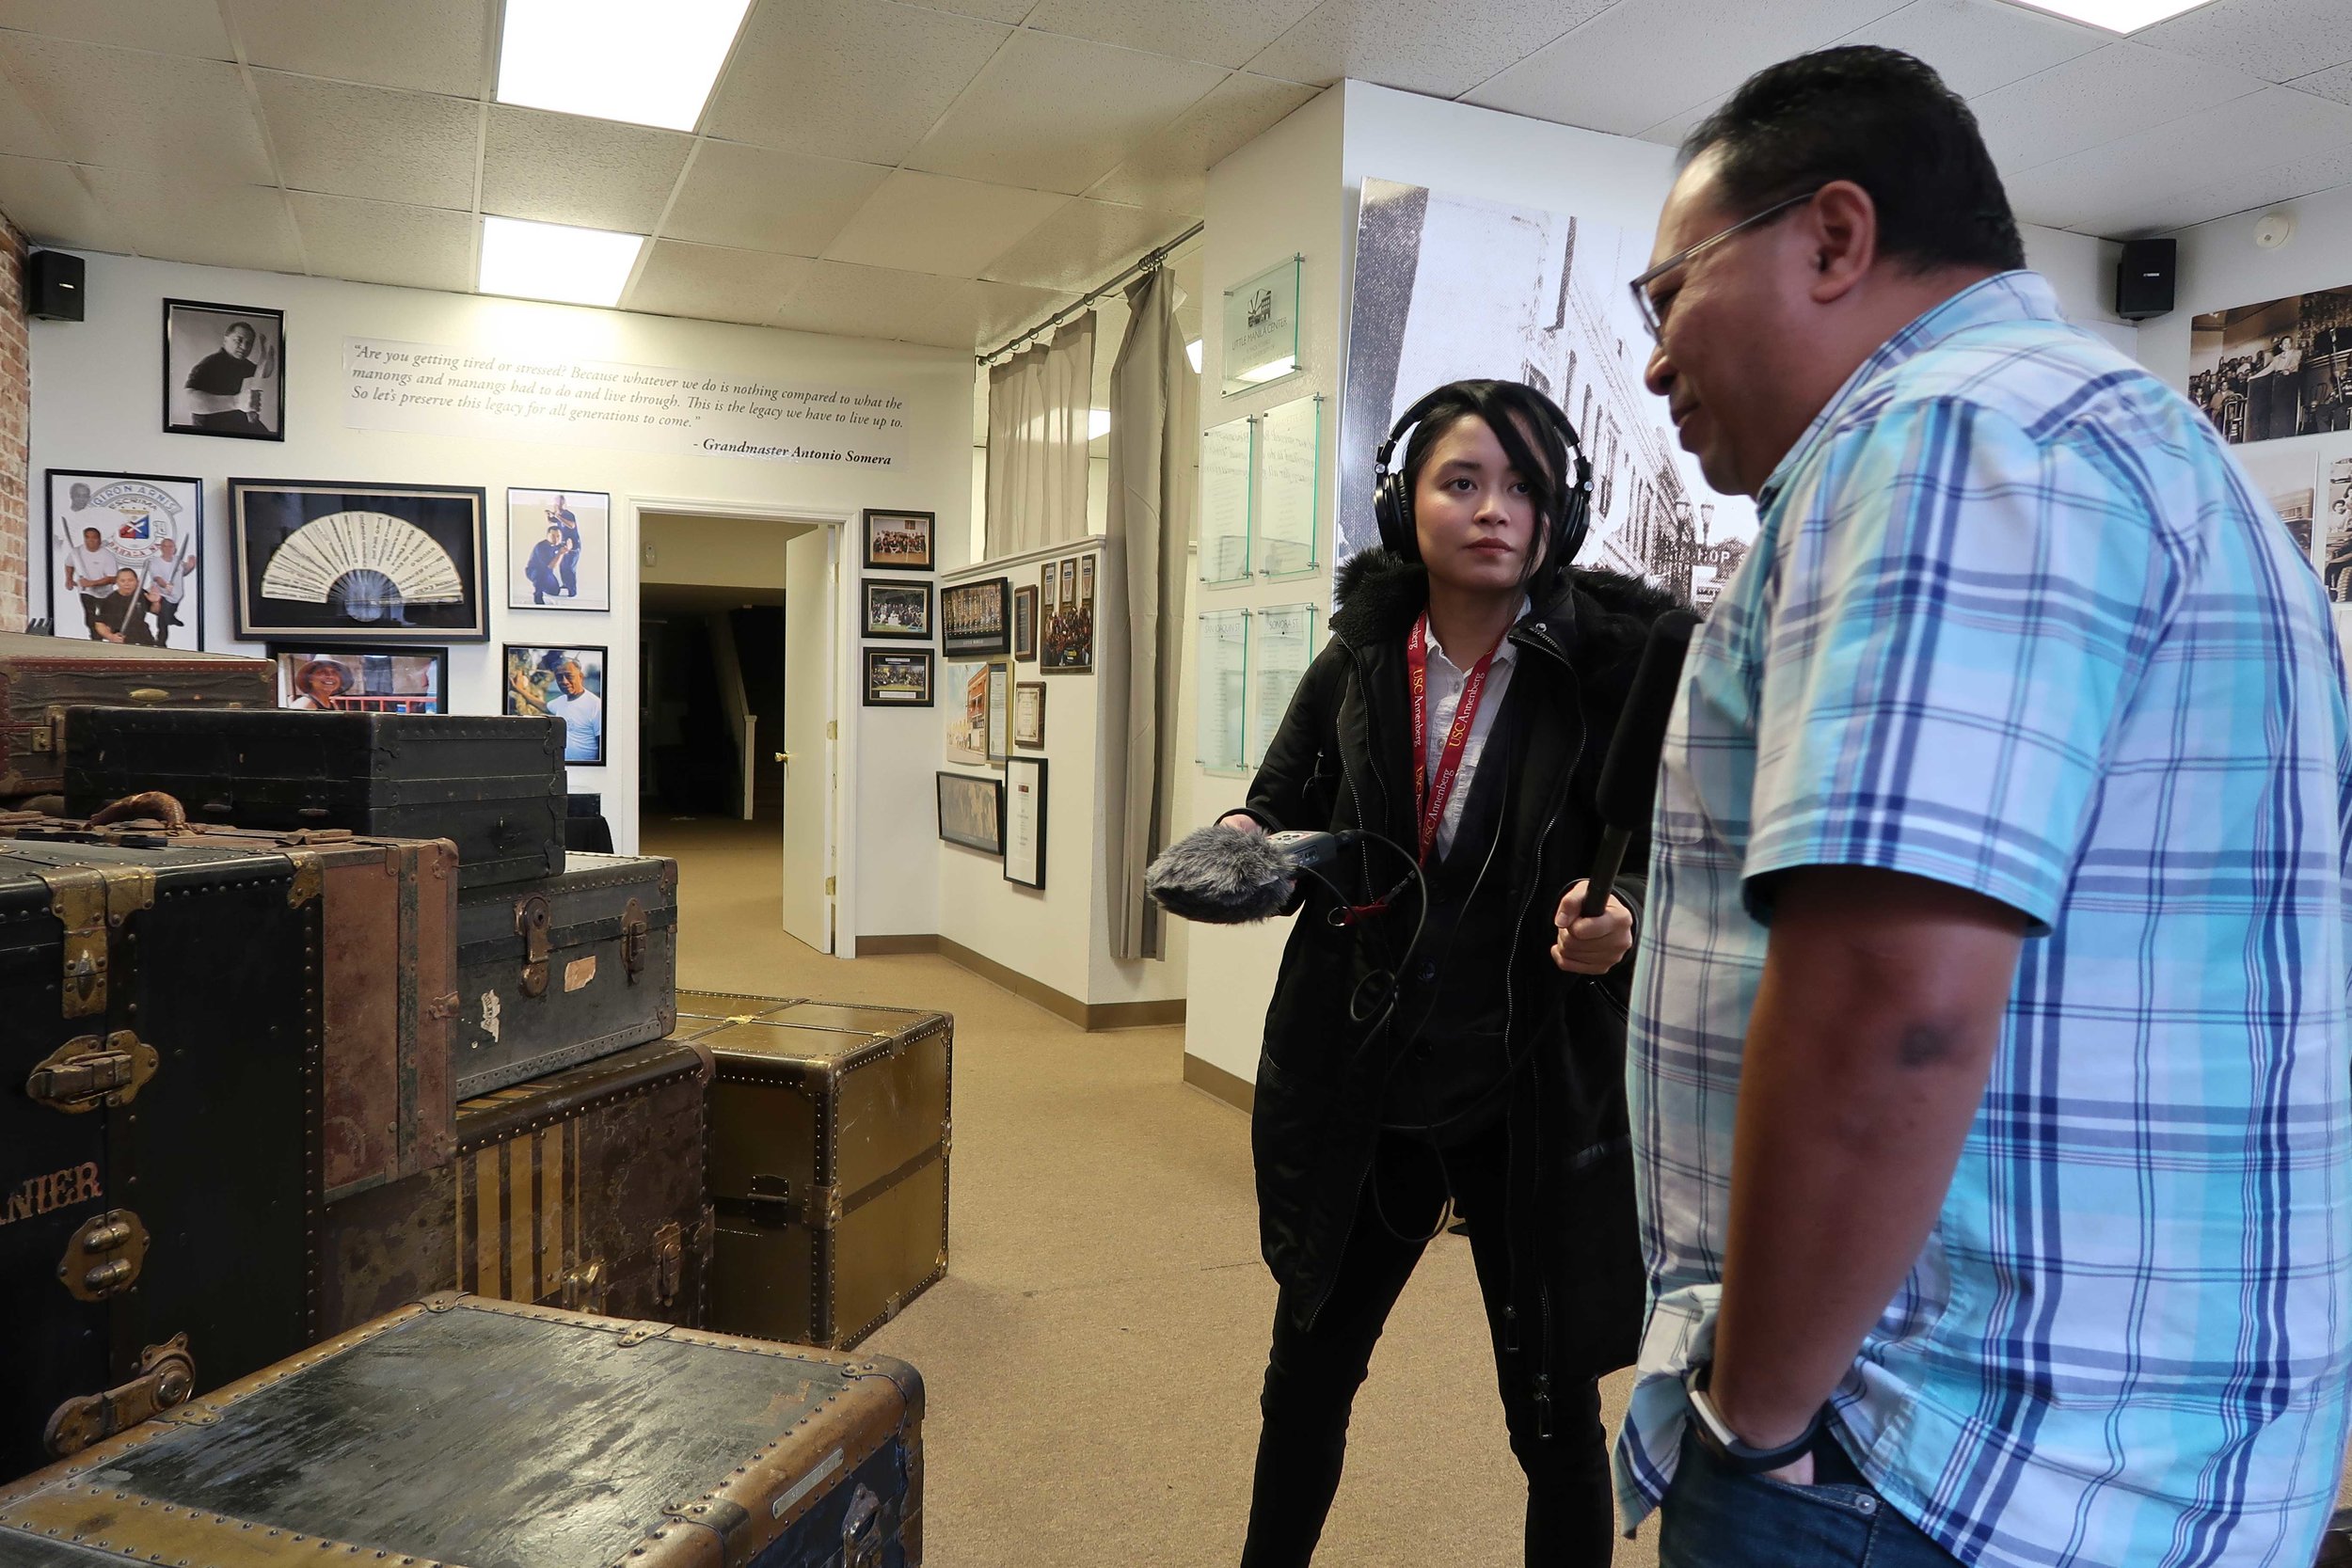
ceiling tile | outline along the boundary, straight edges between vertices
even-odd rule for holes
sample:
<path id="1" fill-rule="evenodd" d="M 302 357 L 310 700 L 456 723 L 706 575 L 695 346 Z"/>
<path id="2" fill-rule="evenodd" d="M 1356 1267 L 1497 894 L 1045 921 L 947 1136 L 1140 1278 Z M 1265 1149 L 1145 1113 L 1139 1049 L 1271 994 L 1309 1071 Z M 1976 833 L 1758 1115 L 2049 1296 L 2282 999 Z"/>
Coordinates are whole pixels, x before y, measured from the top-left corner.
<path id="1" fill-rule="evenodd" d="M 492 105 L 483 163 L 482 205 L 484 212 L 541 221 L 644 233 L 653 231 L 692 146 L 692 138 L 684 134 L 593 119 L 504 105 Z"/>
<path id="2" fill-rule="evenodd" d="M 2133 42 L 2240 71 L 2271 82 L 2283 82 L 2316 70 L 2352 61 L 2352 8 L 2336 0 L 2223 0 L 2133 34 Z"/>
<path id="3" fill-rule="evenodd" d="M 290 187 L 405 204 L 463 209 L 471 208 L 482 107 L 465 100 L 256 71 L 253 74 L 279 166 Z"/>
<path id="4" fill-rule="evenodd" d="M 1823 43 L 1884 14 L 1892 0 L 1787 0 L 1772 6 L 1724 6 L 1718 0 L 1622 0 L 1616 5 L 1463 95 L 1466 102 L 1539 119 L 1631 136 L 1657 122 L 1662 103 L 1688 104 L 1734 87 L 1757 70 Z"/>
<path id="5" fill-rule="evenodd" d="M 0 155 L 0 211 L 34 242 L 78 249 L 126 251 L 130 247 L 119 226 L 94 197 L 79 171 L 65 163 Z"/>
<path id="6" fill-rule="evenodd" d="M 1640 139 L 1661 145 L 1678 148 L 1684 138 L 1729 98 L 1729 92 L 1714 96 L 1670 119 L 1645 128 L 1638 135 Z"/>
<path id="7" fill-rule="evenodd" d="M 1081 296 L 1077 293 L 991 281 L 972 282 L 955 297 L 955 308 L 970 311 L 972 336 L 953 347 L 992 348 L 1010 335 L 1024 330 L 1071 306 Z"/>
<path id="8" fill-rule="evenodd" d="M 2088 53 L 2114 40 L 2112 34 L 1999 0 L 1916 0 L 1836 40 L 1839 44 L 1873 44 L 1911 53 L 1934 68 L 1955 93 L 1971 98 Z"/>
<path id="9" fill-rule="evenodd" d="M 811 263 L 802 259 L 763 252 L 688 244 L 666 240 L 657 241 L 623 307 L 636 311 L 775 326 L 779 309 Z"/>
<path id="10" fill-rule="evenodd" d="M 186 56 L 225 60 L 234 58 L 230 38 L 215 5 L 176 0 L 0 0 L 0 27 L 93 43 L 110 44 Z"/>
<path id="11" fill-rule="evenodd" d="M 965 282 L 901 270 L 818 261 L 793 262 L 801 272 L 773 325 L 805 331 L 955 346 L 968 346 L 975 317 L 969 309 L 959 309 L 958 296 L 972 286 Z M 964 334 L 961 345 L 956 343 L 959 330 Z"/>
<path id="12" fill-rule="evenodd" d="M 900 169 L 892 172 L 823 252 L 828 260 L 923 272 L 962 278 L 972 278 L 1072 199 L 1062 196 Z"/>
<path id="13" fill-rule="evenodd" d="M 805 155 L 737 143 L 705 140 L 699 145 L 663 225 L 664 235 L 692 242 L 808 256 L 818 255 L 890 172 L 883 166 Z"/>
<path id="14" fill-rule="evenodd" d="M 1011 34 L 1000 24 L 881 0 L 766 0 L 754 10 L 704 120 L 707 134 L 727 139 L 876 164 L 898 165 Z"/>
<path id="15" fill-rule="evenodd" d="M 474 218 L 468 213 L 294 191 L 287 198 L 302 238 L 305 257 L 311 274 L 355 281 L 466 293 L 474 289 Z"/>
<path id="16" fill-rule="evenodd" d="M 1323 0 L 1323 4 L 1246 65 L 1258 74 L 1323 86 L 1348 77 L 1440 97 L 1455 97 L 1492 75 L 1502 63 L 1518 60 L 1608 8 L 1615 0 L 1491 0 L 1469 9 L 1455 0 Z"/>
<path id="17" fill-rule="evenodd" d="M 274 181 L 250 97 L 235 66 L 13 33 L 0 35 L 0 66 L 36 114 L 55 132 L 67 153 L 77 161 L 230 183 Z"/>
<path id="18" fill-rule="evenodd" d="M 0 153 L 36 159 L 58 160 L 67 157 L 66 147 L 48 124 L 37 114 L 20 91 L 4 76 L 0 76 Z"/>
<path id="19" fill-rule="evenodd" d="M 144 256 L 218 266 L 296 273 L 304 270 L 296 232 L 282 191 L 261 185 L 202 185 L 173 174 L 94 167 L 84 171 L 95 196 L 117 223 L 130 247 Z"/>
<path id="20" fill-rule="evenodd" d="M 1038 0 L 905 0 L 925 8 L 938 10 L 1012 24 L 1019 24 L 1028 18 Z"/>
<path id="21" fill-rule="evenodd" d="M 906 161 L 912 167 L 1009 184 L 1076 194 L 1093 182 L 1155 133 L 1165 129 L 1213 89 L 1228 74 L 1219 68 L 1072 39 L 1025 31 L 1014 35 Z"/>
<path id="22" fill-rule="evenodd" d="M 2231 70 L 2211 67 L 2127 41 L 2116 42 L 1979 97 L 1972 103 L 1989 149 L 2005 172 L 2033 167 L 2260 90 L 2261 80 Z"/>
<path id="23" fill-rule="evenodd" d="M 1193 224 L 1186 216 L 1078 198 L 1068 205 L 985 269 L 982 276 L 989 279 L 1058 291 L 1086 291 Z"/>
<path id="24" fill-rule="evenodd" d="M 1087 191 L 1093 198 L 1198 216 L 1203 209 L 1206 170 L 1317 96 L 1320 89 L 1237 71 L 1222 82 L 1170 126 L 1152 136 L 1142 147 Z"/>
<path id="25" fill-rule="evenodd" d="M 1315 8 L 1319 0 L 1257 0 L 1246 5 L 1227 0 L 1041 0 L 1027 20 L 1027 26 L 1172 56 L 1238 67 L 1269 45 Z"/>
<path id="26" fill-rule="evenodd" d="M 352 81 L 476 99 L 485 89 L 492 0 L 401 0 L 390 6 L 379 0 L 222 0 L 235 24 L 248 64 Z"/>
<path id="27" fill-rule="evenodd" d="M 2298 90 L 2317 95 L 2340 103 L 2352 103 L 2352 64 L 2344 64 L 2295 79 L 2290 85 Z"/>
<path id="28" fill-rule="evenodd" d="M 2165 232 L 2238 214 L 2258 211 L 2315 192 L 2352 183 L 2352 145 L 2339 144 L 2250 173 L 2239 173 L 2200 188 L 2186 189 L 2150 204 L 2141 214 L 2140 232 Z"/>

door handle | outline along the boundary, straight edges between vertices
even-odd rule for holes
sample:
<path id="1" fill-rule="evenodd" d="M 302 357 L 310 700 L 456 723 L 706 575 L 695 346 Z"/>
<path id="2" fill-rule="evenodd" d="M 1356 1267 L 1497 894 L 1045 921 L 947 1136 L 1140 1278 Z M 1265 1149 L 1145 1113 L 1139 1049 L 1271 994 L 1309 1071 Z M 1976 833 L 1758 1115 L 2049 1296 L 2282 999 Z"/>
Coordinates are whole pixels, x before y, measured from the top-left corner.
<path id="1" fill-rule="evenodd" d="M 787 764 L 791 761 L 791 754 L 787 752 L 779 751 L 773 753 L 773 758 L 776 762 Z"/>

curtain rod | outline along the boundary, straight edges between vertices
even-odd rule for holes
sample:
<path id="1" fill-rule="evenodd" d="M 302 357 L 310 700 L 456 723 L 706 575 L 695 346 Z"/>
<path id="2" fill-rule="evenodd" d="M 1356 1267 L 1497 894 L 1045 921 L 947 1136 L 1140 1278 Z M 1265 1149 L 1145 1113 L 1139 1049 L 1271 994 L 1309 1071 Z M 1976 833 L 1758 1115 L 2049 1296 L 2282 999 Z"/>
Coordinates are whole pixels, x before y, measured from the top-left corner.
<path id="1" fill-rule="evenodd" d="M 1070 306 L 1004 341 L 994 349 L 976 356 L 976 363 L 983 367 L 1022 342 L 1033 340 L 1071 316 L 1090 307 L 1095 301 L 1136 277 L 1162 265 L 1171 251 L 1203 232 L 1205 222 L 1197 222 L 1186 230 L 1151 251 L 1108 280 L 1085 294 Z"/>

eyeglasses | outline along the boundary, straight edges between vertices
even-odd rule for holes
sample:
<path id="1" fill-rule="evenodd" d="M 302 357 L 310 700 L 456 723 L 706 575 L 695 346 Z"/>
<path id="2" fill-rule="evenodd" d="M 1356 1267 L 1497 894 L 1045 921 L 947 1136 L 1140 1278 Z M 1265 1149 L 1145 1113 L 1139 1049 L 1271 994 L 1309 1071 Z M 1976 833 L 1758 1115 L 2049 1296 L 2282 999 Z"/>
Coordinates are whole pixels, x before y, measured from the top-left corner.
<path id="1" fill-rule="evenodd" d="M 1688 263 L 1701 254 L 1748 230 L 1762 225 L 1792 208 L 1809 201 L 1820 192 L 1817 189 L 1783 200 L 1724 229 L 1678 252 L 1636 277 L 1629 285 L 1640 316 L 1654 342 L 1661 339 L 1664 318 L 1649 294 L 1649 285 L 1670 272 Z"/>

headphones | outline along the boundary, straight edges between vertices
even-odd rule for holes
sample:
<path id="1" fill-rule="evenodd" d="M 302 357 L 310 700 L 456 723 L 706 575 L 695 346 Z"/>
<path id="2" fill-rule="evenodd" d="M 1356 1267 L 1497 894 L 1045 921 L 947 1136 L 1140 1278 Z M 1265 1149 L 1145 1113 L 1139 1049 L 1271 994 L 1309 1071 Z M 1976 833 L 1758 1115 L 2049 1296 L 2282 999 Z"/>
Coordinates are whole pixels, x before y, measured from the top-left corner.
<path id="1" fill-rule="evenodd" d="M 1440 405 L 1460 404 L 1492 423 L 1486 399 L 1466 389 L 1475 383 L 1456 383 L 1434 390 L 1415 402 L 1398 418 L 1375 455 L 1374 510 L 1382 546 L 1406 561 L 1420 562 L 1410 483 L 1402 468 L 1390 467 L 1399 442 Z M 1558 491 L 1549 511 L 1549 532 L 1543 559 L 1546 571 L 1565 571 L 1587 539 L 1593 486 L 1592 467 L 1575 429 L 1551 400 L 1523 384 L 1488 382 L 1486 387 L 1516 388 L 1526 393 L 1524 411 L 1536 415 L 1563 442 L 1572 468 L 1572 481 Z M 1505 418 L 1516 409 L 1496 410 Z"/>

